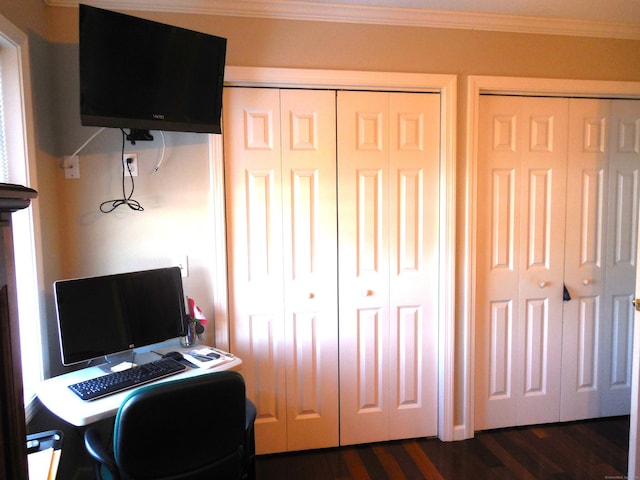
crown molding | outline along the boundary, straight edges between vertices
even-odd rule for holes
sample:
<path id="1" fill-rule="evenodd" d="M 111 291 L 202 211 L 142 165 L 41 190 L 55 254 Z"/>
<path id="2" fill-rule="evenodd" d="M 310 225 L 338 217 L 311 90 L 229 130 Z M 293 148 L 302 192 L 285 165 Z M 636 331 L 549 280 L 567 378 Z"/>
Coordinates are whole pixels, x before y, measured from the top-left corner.
<path id="1" fill-rule="evenodd" d="M 82 2 L 103 8 L 119 10 L 149 11 L 279 19 L 335 22 L 456 29 L 464 29 L 521 33 L 575 36 L 640 40 L 640 25 L 629 23 L 619 23 L 540 17 L 504 15 L 394 7 L 362 6 L 308 2 L 296 0 L 276 0 L 267 2 L 256 0 L 87 0 Z M 77 7 L 80 0 L 43 0 L 46 5 L 54 7 Z"/>

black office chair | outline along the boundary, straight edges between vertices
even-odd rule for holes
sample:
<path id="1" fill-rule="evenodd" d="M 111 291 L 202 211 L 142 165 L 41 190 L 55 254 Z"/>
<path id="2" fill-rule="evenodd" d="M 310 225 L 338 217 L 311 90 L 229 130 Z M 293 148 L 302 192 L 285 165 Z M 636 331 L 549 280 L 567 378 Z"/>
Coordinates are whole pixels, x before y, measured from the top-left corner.
<path id="1" fill-rule="evenodd" d="M 256 410 L 252 402 L 246 398 L 243 376 L 234 371 L 223 371 L 204 375 L 142 387 L 129 395 L 117 412 L 114 423 L 112 448 L 106 447 L 97 428 L 88 428 L 85 433 L 85 445 L 88 452 L 96 461 L 96 477 L 100 479 L 193 479 L 250 480 L 255 478 L 255 460 L 254 425 Z"/>

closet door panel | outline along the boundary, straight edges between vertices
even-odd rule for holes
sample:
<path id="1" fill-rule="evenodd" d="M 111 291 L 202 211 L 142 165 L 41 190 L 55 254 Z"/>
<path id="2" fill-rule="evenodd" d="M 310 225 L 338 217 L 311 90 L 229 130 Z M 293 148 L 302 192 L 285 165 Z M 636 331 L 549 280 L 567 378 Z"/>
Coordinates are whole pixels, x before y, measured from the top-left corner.
<path id="1" fill-rule="evenodd" d="M 476 359 L 477 370 L 476 393 L 476 428 L 481 429 L 553 421 L 559 419 L 563 273 L 564 267 L 564 224 L 566 176 L 566 137 L 567 105 L 564 99 L 532 99 L 508 97 L 482 97 L 479 146 L 478 197 L 482 201 L 478 206 L 478 241 Z"/>
<path id="2" fill-rule="evenodd" d="M 287 423 L 288 451 L 295 450 L 338 446 L 338 337 L 337 298 L 337 248 L 335 92 L 324 91 L 281 90 L 283 215 L 284 273 L 284 308 L 287 360 Z"/>
<path id="3" fill-rule="evenodd" d="M 248 394 L 258 405 L 256 434 L 258 454 L 331 446 L 349 444 L 436 434 L 437 402 L 438 221 L 439 205 L 439 96 L 364 92 L 339 92 L 336 111 L 335 93 L 231 88 L 226 90 L 225 133 L 231 319 L 231 346 L 245 361 L 243 368 Z"/>
<path id="4" fill-rule="evenodd" d="M 565 305 L 563 371 L 562 420 L 573 420 L 612 415 L 628 414 L 630 406 L 630 372 L 633 307 L 631 303 L 635 284 L 638 204 L 638 170 L 640 163 L 638 148 L 639 109 L 637 101 L 572 99 L 570 103 L 573 138 L 570 143 L 570 184 L 579 184 L 582 188 L 574 195 L 569 195 L 568 212 L 577 211 L 579 215 L 567 215 L 567 252 L 566 281 L 572 297 Z M 575 242 L 580 249 L 570 248 Z"/>
<path id="5" fill-rule="evenodd" d="M 438 233 L 439 144 L 440 140 L 439 121 L 440 97 L 434 94 L 408 94 L 394 93 L 390 95 L 389 154 L 389 213 L 389 250 L 390 354 L 388 362 L 389 373 L 390 439 L 430 436 L 437 434 L 437 321 Z"/>
<path id="6" fill-rule="evenodd" d="M 565 283 L 572 300 L 564 303 L 561 420 L 568 421 L 598 416 L 600 410 L 601 366 L 600 342 L 605 302 L 604 291 L 608 185 L 609 102 L 596 99 L 570 100 L 569 149 L 566 241 L 565 258 Z"/>
<path id="7" fill-rule="evenodd" d="M 611 100 L 609 156 L 609 200 L 607 229 L 609 246 L 606 257 L 605 296 L 605 310 L 600 347 L 606 353 L 602 360 L 601 373 L 603 379 L 601 397 L 601 416 L 628 414 L 630 410 L 633 321 L 633 311 L 632 300 L 634 295 L 637 260 L 638 205 L 640 194 L 640 101 Z"/>
<path id="8" fill-rule="evenodd" d="M 338 229 L 340 304 L 340 387 L 341 445 L 375 441 L 388 437 L 389 427 L 388 379 L 389 335 L 389 306 L 388 217 L 389 213 L 388 168 L 389 145 L 384 132 L 388 132 L 389 100 L 387 94 L 364 92 L 338 92 Z"/>
<path id="9" fill-rule="evenodd" d="M 480 160 L 478 174 L 478 199 L 491 198 L 491 208 L 478 207 L 477 319 L 476 332 L 476 428 L 484 428 L 556 421 L 556 401 L 560 405 L 559 420 L 566 421 L 629 413 L 629 399 L 632 323 L 637 237 L 640 114 L 636 101 L 588 99 L 531 99 L 488 97 L 481 100 L 480 120 L 484 128 L 479 139 Z M 564 103 L 568 116 L 545 110 L 547 105 Z M 507 278 L 518 283 L 518 303 L 509 292 L 514 289 Z M 560 308 L 559 298 L 563 282 L 568 295 Z M 522 121 L 529 125 L 525 138 L 520 134 Z M 509 166 L 510 151 L 518 161 Z M 560 155 L 566 143 L 565 161 Z M 515 252 L 512 270 L 511 253 Z"/>
<path id="10" fill-rule="evenodd" d="M 247 395 L 257 406 L 256 440 L 259 453 L 286 450 L 286 427 L 285 336 L 283 319 L 282 300 L 284 296 L 283 284 L 282 245 L 280 117 L 278 91 L 262 89 L 231 89 L 225 89 L 225 114 L 224 119 L 225 141 L 225 168 L 227 179 L 228 242 L 230 317 L 232 321 L 231 348 L 243 361 L 243 375 L 246 381 Z"/>
<path id="11" fill-rule="evenodd" d="M 521 112 L 521 105 L 503 98 L 481 96 L 479 113 L 478 166 L 477 244 L 476 335 L 475 428 L 479 430 L 516 424 L 517 403 L 515 399 L 514 386 L 515 358 L 518 347 L 515 343 L 516 322 L 520 313 L 519 288 L 520 279 L 519 264 L 520 224 L 520 169 L 517 135 L 520 130 L 518 123 Z"/>
<path id="12" fill-rule="evenodd" d="M 521 169 L 522 215 L 520 227 L 523 234 L 520 247 L 521 280 L 519 291 L 521 316 L 518 322 L 516 384 L 519 391 L 517 425 L 558 421 L 560 413 L 562 334 L 562 300 L 564 273 L 564 261 L 568 109 L 567 99 L 524 98 L 522 104 Z"/>
<path id="13" fill-rule="evenodd" d="M 338 98 L 338 158 L 340 320 L 341 443 L 346 444 L 435 435 L 437 431 L 437 328 L 438 290 L 436 273 L 438 269 L 439 157 L 439 95 L 340 91 Z"/>

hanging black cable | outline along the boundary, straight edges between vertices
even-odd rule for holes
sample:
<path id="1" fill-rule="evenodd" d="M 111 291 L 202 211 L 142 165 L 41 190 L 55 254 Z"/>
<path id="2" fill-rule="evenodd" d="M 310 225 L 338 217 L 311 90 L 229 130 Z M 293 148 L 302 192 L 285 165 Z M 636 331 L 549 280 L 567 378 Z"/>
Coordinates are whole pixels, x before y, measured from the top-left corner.
<path id="1" fill-rule="evenodd" d="M 103 202 L 100 206 L 100 212 L 107 213 L 113 212 L 117 208 L 124 205 L 135 211 L 144 211 L 144 209 L 140 203 L 136 200 L 132 199 L 135 188 L 135 184 L 130 165 L 127 161 L 122 161 L 122 198 L 118 199 L 110 200 Z M 131 184 L 131 189 L 129 194 L 127 196 L 125 187 L 126 173 L 128 171 Z M 123 129 L 121 129 L 122 135 L 121 160 L 124 156 L 125 140 L 127 135 Z"/>

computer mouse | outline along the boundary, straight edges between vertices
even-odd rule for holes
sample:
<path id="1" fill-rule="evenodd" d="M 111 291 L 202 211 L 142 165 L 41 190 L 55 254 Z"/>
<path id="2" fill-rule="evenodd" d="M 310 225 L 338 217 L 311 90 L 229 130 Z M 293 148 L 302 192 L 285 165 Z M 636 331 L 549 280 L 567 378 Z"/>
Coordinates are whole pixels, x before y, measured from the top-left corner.
<path id="1" fill-rule="evenodd" d="M 163 355 L 163 358 L 171 358 L 175 360 L 179 361 L 183 359 L 183 357 L 181 353 L 176 351 L 171 351 L 173 352 L 169 352 Z"/>

